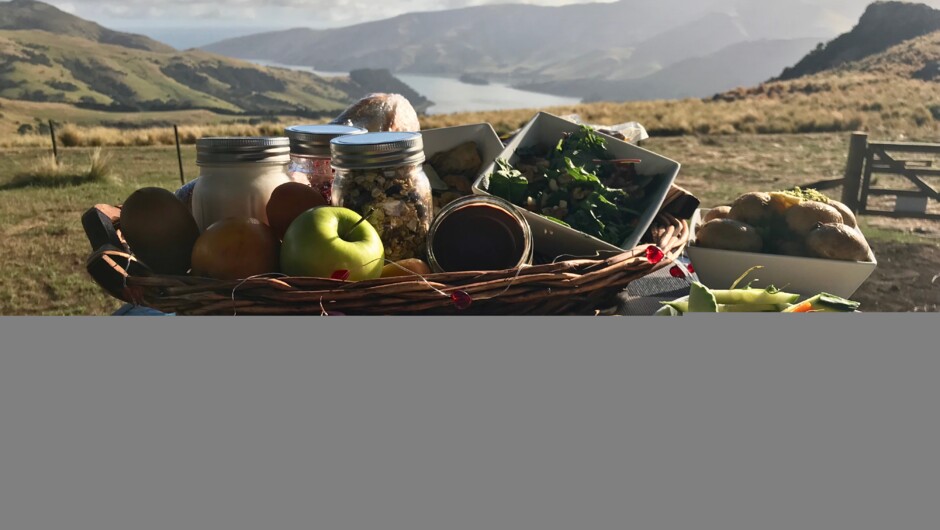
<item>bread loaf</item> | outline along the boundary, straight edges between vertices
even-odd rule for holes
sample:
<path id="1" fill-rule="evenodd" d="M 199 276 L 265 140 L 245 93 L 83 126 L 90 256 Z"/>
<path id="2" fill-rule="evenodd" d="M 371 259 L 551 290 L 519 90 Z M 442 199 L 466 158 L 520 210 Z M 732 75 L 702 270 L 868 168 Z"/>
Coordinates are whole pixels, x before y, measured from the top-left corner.
<path id="1" fill-rule="evenodd" d="M 370 132 L 420 132 L 420 125 L 416 111 L 406 98 L 398 94 L 373 93 L 364 97 L 349 107 L 330 123 L 332 124 L 349 125 L 365 128 Z"/>

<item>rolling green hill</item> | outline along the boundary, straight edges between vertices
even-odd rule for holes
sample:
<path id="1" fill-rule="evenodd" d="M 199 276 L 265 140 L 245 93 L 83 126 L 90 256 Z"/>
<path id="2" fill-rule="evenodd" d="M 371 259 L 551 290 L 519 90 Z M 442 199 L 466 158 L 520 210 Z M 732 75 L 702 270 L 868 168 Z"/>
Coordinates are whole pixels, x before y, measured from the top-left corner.
<path id="1" fill-rule="evenodd" d="M 10 2 L 0 3 L 0 30 L 40 30 L 59 35 L 73 36 L 104 44 L 111 44 L 134 49 L 162 52 L 173 52 L 173 48 L 144 36 L 114 31 L 67 13 L 48 4 L 32 0 L 14 0 Z"/>
<path id="2" fill-rule="evenodd" d="M 86 108 L 105 110 L 136 111 L 172 110 L 199 108 L 225 113 L 260 113 L 332 111 L 344 108 L 359 90 L 352 81 L 328 81 L 308 73 L 265 68 L 199 51 L 177 52 L 156 52 L 100 43 L 77 37 L 58 35 L 36 30 L 0 31 L 0 97 L 30 101 L 71 103 Z"/>
<path id="3" fill-rule="evenodd" d="M 326 79 L 308 72 L 266 67 L 197 50 L 181 51 L 143 36 L 114 31 L 64 12 L 48 4 L 31 0 L 0 1 L 0 100 L 55 105 L 55 119 L 68 122 L 74 117 L 102 116 L 101 122 L 141 123 L 140 118 L 114 117 L 117 113 L 162 113 L 184 111 L 207 111 L 217 118 L 227 116 L 299 116 L 310 118 L 333 116 L 357 99 L 371 92 L 398 92 L 409 98 L 419 112 L 431 104 L 385 70 L 355 70 L 346 77 Z M 23 116 L 8 108 L 5 117 L 0 111 L 0 130 L 10 130 L 10 116 Z M 43 115 L 41 106 L 32 105 L 31 109 Z M 16 127 L 34 120 L 13 121 Z M 7 107 L 24 107 L 9 103 Z"/>

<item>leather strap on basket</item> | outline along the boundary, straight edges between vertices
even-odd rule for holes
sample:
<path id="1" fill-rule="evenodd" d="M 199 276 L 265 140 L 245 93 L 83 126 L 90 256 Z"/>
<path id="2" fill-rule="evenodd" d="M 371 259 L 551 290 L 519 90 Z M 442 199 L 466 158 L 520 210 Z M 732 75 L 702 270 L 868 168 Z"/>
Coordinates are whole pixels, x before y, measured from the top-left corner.
<path id="1" fill-rule="evenodd" d="M 119 222 L 121 210 L 117 207 L 103 204 L 99 204 L 84 213 L 81 220 L 83 228 L 90 243 L 93 252 L 108 244 L 120 249 L 129 250 L 125 242 L 119 233 L 117 226 Z"/>
<path id="2" fill-rule="evenodd" d="M 139 305 L 143 304 L 143 291 L 127 284 L 127 278 L 149 276 L 153 274 L 151 270 L 122 249 L 106 244 L 90 255 L 86 262 L 86 269 L 96 283 L 112 296 L 128 303 Z"/>

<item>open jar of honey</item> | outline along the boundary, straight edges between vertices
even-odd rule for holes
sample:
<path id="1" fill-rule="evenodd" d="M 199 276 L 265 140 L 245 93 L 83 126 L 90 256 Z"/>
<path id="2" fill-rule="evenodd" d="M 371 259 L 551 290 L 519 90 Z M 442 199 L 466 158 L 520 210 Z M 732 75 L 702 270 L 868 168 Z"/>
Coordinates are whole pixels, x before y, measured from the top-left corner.
<path id="1" fill-rule="evenodd" d="M 531 228 L 526 220 L 510 202 L 493 196 L 466 196 L 449 203 L 436 215 L 428 236 L 427 253 L 430 266 L 435 273 L 469 271 L 491 271 L 513 269 L 532 263 L 534 248 Z"/>

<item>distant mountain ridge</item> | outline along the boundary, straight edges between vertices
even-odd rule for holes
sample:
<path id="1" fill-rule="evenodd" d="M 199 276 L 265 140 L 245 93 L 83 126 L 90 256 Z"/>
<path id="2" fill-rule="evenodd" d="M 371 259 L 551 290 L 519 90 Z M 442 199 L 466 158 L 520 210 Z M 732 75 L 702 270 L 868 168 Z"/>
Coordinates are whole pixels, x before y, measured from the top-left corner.
<path id="1" fill-rule="evenodd" d="M 937 98 L 940 93 L 940 30 L 922 36 L 904 41 L 885 50 L 854 61 L 842 63 L 835 67 L 792 79 L 774 79 L 756 86 L 739 88 L 714 95 L 710 100 L 729 102 L 760 99 L 771 100 L 782 103 L 793 96 L 825 98 L 827 94 L 838 94 L 839 98 L 857 102 L 860 109 L 867 112 L 880 112 L 885 105 L 871 105 L 871 101 L 879 98 L 891 100 L 891 105 L 906 112 L 923 104 L 917 120 L 926 123 L 940 120 L 940 102 Z M 896 95 L 905 90 L 909 93 L 916 93 L 915 97 Z"/>
<path id="2" fill-rule="evenodd" d="M 9 2 L 0 3 L 0 30 L 41 30 L 60 35 L 66 35 L 82 38 L 103 44 L 110 44 L 135 49 L 158 52 L 172 52 L 176 49 L 145 36 L 115 31 L 103 27 L 96 23 L 85 20 L 65 12 L 51 5 L 33 0 L 13 0 Z"/>
<path id="3" fill-rule="evenodd" d="M 833 69 L 847 63 L 860 60 L 887 50 L 893 46 L 908 40 L 940 30 L 940 11 L 925 4 L 889 1 L 872 3 L 866 10 L 855 27 L 851 31 L 840 36 L 825 45 L 822 45 L 793 66 L 786 69 L 778 76 L 777 80 L 789 80 Z"/>
<path id="4" fill-rule="evenodd" d="M 560 66 L 575 61 L 591 61 L 592 57 L 603 57 L 592 73 L 596 76 L 621 79 L 640 77 L 689 57 L 709 54 L 736 42 L 767 39 L 824 38 L 834 34 L 815 21 L 824 19 L 825 8 L 801 1 L 786 7 L 768 6 L 761 12 L 736 8 L 741 0 L 704 0 L 692 3 L 686 0 L 623 0 L 607 3 L 583 3 L 553 7 L 522 4 L 497 4 L 431 12 L 411 13 L 383 20 L 324 30 L 300 28 L 228 39 L 203 47 L 207 51 L 240 58 L 264 60 L 311 67 L 325 71 L 343 71 L 356 68 L 388 68 L 394 72 L 457 76 L 468 73 L 496 80 L 528 83 L 569 79 L 565 72 L 576 68 Z M 802 23 L 786 29 L 765 27 L 763 19 L 780 11 L 795 11 L 803 15 Z M 774 33 L 770 38 L 761 33 Z"/>
<path id="5" fill-rule="evenodd" d="M 703 98 L 737 87 L 749 87 L 765 81 L 786 65 L 798 60 L 816 45 L 817 39 L 749 41 L 730 45 L 714 53 L 681 61 L 642 78 L 621 80 L 602 80 L 593 82 L 587 87 L 579 80 L 565 81 L 523 86 L 525 89 L 562 95 L 583 95 L 585 101 L 631 101 L 657 99 Z"/>
<path id="6" fill-rule="evenodd" d="M 621 0 L 607 3 L 582 3 L 555 7 L 507 3 L 401 15 L 389 19 L 324 30 L 298 28 L 228 39 L 203 47 L 208 51 L 234 57 L 311 67 L 323 71 L 345 71 L 356 68 L 387 68 L 394 72 L 459 77 L 463 75 L 549 93 L 590 99 L 600 96 L 626 100 L 652 93 L 691 93 L 704 95 L 701 90 L 677 90 L 670 86 L 652 86 L 657 77 L 650 77 L 639 92 L 630 80 L 645 78 L 679 64 L 695 69 L 688 59 L 708 57 L 736 44 L 755 41 L 767 54 L 768 64 L 741 63 L 740 69 L 750 69 L 721 84 L 713 75 L 705 84 L 722 91 L 733 87 L 737 79 L 758 83 L 791 64 L 813 47 L 800 50 L 799 57 L 793 57 L 794 42 L 809 38 L 816 42 L 836 35 L 825 22 L 836 17 L 831 10 L 808 0 L 794 0 L 783 5 L 763 3 L 759 10 L 739 0 L 656 0 Z M 682 80 L 673 67 L 660 77 Z M 782 19 L 799 23 L 774 25 L 767 20 Z M 694 73 L 700 79 L 710 77 L 703 72 Z"/>

